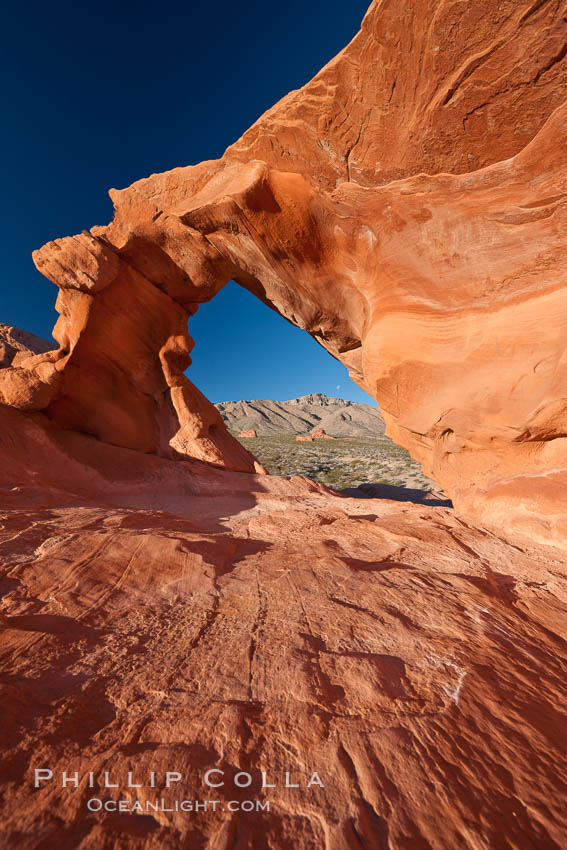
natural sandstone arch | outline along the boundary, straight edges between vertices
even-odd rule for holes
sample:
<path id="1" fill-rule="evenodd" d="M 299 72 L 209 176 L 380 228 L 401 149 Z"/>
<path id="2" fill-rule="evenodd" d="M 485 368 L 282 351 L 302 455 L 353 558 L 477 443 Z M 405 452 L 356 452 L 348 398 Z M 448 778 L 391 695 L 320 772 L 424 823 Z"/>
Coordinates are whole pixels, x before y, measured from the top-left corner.
<path id="1" fill-rule="evenodd" d="M 472 4 L 423 0 L 403 8 L 393 1 L 373 3 L 355 40 L 301 91 L 291 93 L 257 122 L 221 159 L 153 176 L 111 194 L 116 209 L 112 224 L 50 243 L 33 255 L 38 268 L 60 287 L 55 335 L 61 347 L 3 375 L 0 387 L 5 402 L 43 413 L 63 427 L 88 432 L 107 442 L 171 457 L 193 457 L 252 472 L 254 459 L 229 436 L 215 410 L 183 374 L 191 348 L 186 319 L 232 278 L 314 337 L 348 367 L 352 378 L 378 400 L 392 437 L 407 448 L 462 509 L 501 525 L 513 521 L 543 538 L 565 532 L 566 424 L 565 222 L 567 110 L 562 106 L 565 71 L 562 49 L 564 3 L 500 3 L 480 17 Z M 456 38 L 446 39 L 454 17 Z"/>

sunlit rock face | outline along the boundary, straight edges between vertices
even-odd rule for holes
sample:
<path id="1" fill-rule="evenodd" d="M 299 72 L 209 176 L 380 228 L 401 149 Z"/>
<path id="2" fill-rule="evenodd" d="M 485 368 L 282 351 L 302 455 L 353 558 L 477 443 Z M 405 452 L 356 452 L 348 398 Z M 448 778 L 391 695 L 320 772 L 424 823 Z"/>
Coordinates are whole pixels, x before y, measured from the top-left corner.
<path id="1" fill-rule="evenodd" d="M 348 367 L 354 380 L 378 400 L 390 433 L 451 496 L 457 508 L 498 526 L 511 522 L 543 540 L 565 534 L 567 520 L 561 495 L 566 485 L 565 198 L 567 114 L 563 105 L 566 70 L 562 3 L 397 2 L 372 4 L 355 39 L 309 83 L 273 107 L 219 159 L 153 176 L 111 194 L 116 212 L 112 224 L 47 244 L 33 255 L 38 268 L 59 286 L 58 353 L 4 374 L 0 386 L 3 402 L 43 413 L 60 426 L 89 433 L 108 443 L 168 457 L 194 457 L 237 470 L 254 471 L 254 459 L 226 431 L 216 411 L 184 375 L 193 343 L 186 330 L 186 319 L 233 278 L 316 339 Z"/>
<path id="2" fill-rule="evenodd" d="M 53 342 L 50 342 L 24 330 L 18 329 L 4 323 L 0 322 L 0 368 L 6 368 L 12 366 L 16 366 L 20 364 L 29 357 L 41 353 L 45 353 L 57 347 Z"/>
<path id="3" fill-rule="evenodd" d="M 441 507 L 340 496 L 309 480 L 232 472 L 194 461 L 177 462 L 111 445 L 8 408 L 2 411 L 0 490 L 1 665 L 2 679 L 0 846 L 55 850 L 63 846 L 91 849 L 309 850 L 493 848 L 497 850 L 556 850 L 565 846 L 565 715 L 567 560 L 565 550 L 497 536 Z M 218 800 L 216 811 L 174 809 L 183 800 Z M 53 773 L 34 789 L 35 769 Z M 269 809 L 240 809 L 240 803 L 257 800 Z M 166 773 L 178 773 L 182 778 L 167 788 Z M 204 779 L 213 768 L 212 782 L 225 784 L 211 788 Z M 307 786 L 315 771 L 323 784 Z"/>
<path id="4" fill-rule="evenodd" d="M 2 847 L 229 850 L 430 850 L 559 850 L 567 845 L 565 668 L 567 664 L 565 253 L 566 144 L 564 2 L 390 0 L 372 4 L 356 39 L 309 84 L 284 98 L 218 160 L 153 176 L 112 194 L 116 210 L 112 224 L 47 244 L 33 256 L 39 269 L 59 287 L 56 351 L 25 352 L 0 371 L 0 600 Z M 219 413 L 185 376 L 192 347 L 190 317 L 232 278 L 320 342 L 378 402 L 389 432 L 453 498 L 456 508 L 347 497 L 304 478 L 269 477 L 225 428 Z M 168 806 L 174 800 L 217 799 L 223 808 L 192 813 Z M 271 810 L 228 810 L 230 800 L 271 800 Z M 226 785 L 212 789 L 203 783 L 208 768 L 222 770 Z M 34 789 L 34 768 L 52 770 L 52 778 Z M 165 787 L 168 770 L 183 775 L 177 790 Z M 87 807 L 92 798 L 117 804 L 98 812 Z M 250 788 L 235 786 L 238 771 L 251 775 Z M 323 783 L 307 787 L 314 771 Z"/>

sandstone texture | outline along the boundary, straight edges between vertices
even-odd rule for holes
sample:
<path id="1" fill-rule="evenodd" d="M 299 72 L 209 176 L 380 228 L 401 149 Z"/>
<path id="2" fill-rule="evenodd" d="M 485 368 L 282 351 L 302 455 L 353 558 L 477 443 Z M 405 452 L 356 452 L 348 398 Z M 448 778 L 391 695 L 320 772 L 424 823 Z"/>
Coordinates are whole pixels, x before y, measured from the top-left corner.
<path id="1" fill-rule="evenodd" d="M 267 436 L 289 434 L 303 434 L 307 430 L 318 427 L 335 436 L 380 436 L 384 434 L 385 425 L 378 408 L 370 405 L 327 396 L 321 393 L 314 393 L 286 401 L 269 400 L 229 401 L 215 404 L 228 428 L 232 433 L 253 427 L 259 436 Z"/>
<path id="2" fill-rule="evenodd" d="M 440 507 L 341 497 L 308 480 L 234 473 L 194 461 L 176 462 L 105 444 L 88 436 L 62 431 L 14 410 L 6 410 L 1 434 L 13 450 L 0 467 L 3 591 L 1 768 L 3 803 L 0 845 L 9 848 L 176 848 L 300 850 L 496 848 L 558 850 L 565 846 L 567 563 L 564 552 L 511 538 L 508 542 Z M 88 813 L 88 799 L 153 801 L 178 799 L 269 800 L 270 812 Z M 50 766 L 60 781 L 33 790 L 33 769 Z M 209 767 L 224 770 L 227 785 L 210 792 L 202 777 Z M 79 789 L 60 788 L 62 770 L 80 773 Z M 163 788 L 166 770 L 180 771 L 184 778 L 174 790 Z M 232 784 L 237 770 L 250 771 L 252 786 L 240 790 Z M 304 787 L 315 770 L 325 786 Z M 119 788 L 102 789 L 104 770 Z M 261 770 L 276 787 L 261 790 Z M 142 788 L 127 790 L 128 772 Z M 285 788 L 285 772 L 300 788 Z M 156 788 L 149 787 L 149 771 L 156 772 Z M 88 788 L 88 771 L 95 772 L 94 788 Z"/>
<path id="3" fill-rule="evenodd" d="M 306 441 L 304 442 L 308 441 L 310 442 L 314 440 L 313 436 L 309 435 L 299 435 L 295 438 L 297 442 Z"/>
<path id="4" fill-rule="evenodd" d="M 309 83 L 268 110 L 222 158 L 152 176 L 111 194 L 116 209 L 112 223 L 49 243 L 33 255 L 38 268 L 59 287 L 55 349 L 15 358 L 0 373 L 1 846 L 12 849 L 165 850 L 562 850 L 566 845 L 567 669 L 567 363 L 565 199 L 567 195 L 566 4 L 558 0 L 459 2 L 455 0 L 376 0 L 353 41 Z M 389 433 L 453 499 L 455 507 L 388 500 L 371 488 L 350 499 L 304 477 L 271 476 L 229 431 L 220 413 L 185 376 L 193 344 L 186 322 L 232 278 L 321 343 L 378 402 Z M 219 800 L 219 810 L 187 814 L 166 807 L 172 799 Z M 212 793 L 202 782 L 207 768 L 222 769 L 227 783 Z M 124 811 L 89 811 L 92 797 L 127 802 Z M 270 811 L 229 810 L 229 802 L 270 800 Z M 50 767 L 58 781 L 33 789 L 33 769 Z M 336 443 L 307 435 L 305 450 L 333 451 Z M 79 774 L 77 789 L 61 787 L 61 771 Z M 177 789 L 165 789 L 166 770 L 184 774 Z M 251 787 L 235 787 L 235 773 L 250 771 Z M 166 809 L 143 810 L 156 797 Z M 261 789 L 262 770 L 276 787 Z M 325 784 L 306 787 L 314 771 Z M 105 770 L 118 787 L 102 787 Z M 286 771 L 300 788 L 285 787 Z"/>
<path id="5" fill-rule="evenodd" d="M 45 353 L 57 347 L 54 342 L 50 342 L 26 331 L 11 326 L 0 322 L 0 368 L 5 368 L 9 366 L 16 366 L 35 354 Z"/>
<path id="6" fill-rule="evenodd" d="M 256 438 L 257 434 L 255 430 L 253 429 L 248 429 L 240 432 L 238 436 L 240 437 L 247 438 Z"/>
<path id="7" fill-rule="evenodd" d="M 543 540 L 566 534 L 566 428 L 565 215 L 567 144 L 565 1 L 489 0 L 481 5 L 450 0 L 375 0 L 354 40 L 305 87 L 288 95 L 264 115 L 219 159 L 152 176 L 111 194 L 116 210 L 112 224 L 51 242 L 33 255 L 38 269 L 59 286 L 58 354 L 2 379 L 0 398 L 23 410 L 40 410 L 59 426 L 93 434 L 105 442 L 168 457 L 195 457 L 234 469 L 254 471 L 253 459 L 228 435 L 214 409 L 184 375 L 192 345 L 185 321 L 232 278 L 310 334 L 349 368 L 352 377 L 378 401 L 390 435 L 405 446 L 452 498 L 460 511 L 505 528 L 510 522 Z"/>

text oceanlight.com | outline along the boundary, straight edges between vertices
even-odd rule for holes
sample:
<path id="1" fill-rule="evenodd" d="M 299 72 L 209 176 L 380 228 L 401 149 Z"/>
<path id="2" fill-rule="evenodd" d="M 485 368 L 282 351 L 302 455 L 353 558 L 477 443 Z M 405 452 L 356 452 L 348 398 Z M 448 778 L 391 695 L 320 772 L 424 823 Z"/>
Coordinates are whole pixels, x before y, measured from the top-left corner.
<path id="1" fill-rule="evenodd" d="M 92 812 L 102 812 L 100 811 L 144 814 L 154 812 L 181 812 L 190 813 L 226 811 L 233 812 L 255 812 L 270 811 L 270 800 L 263 800 L 224 801 L 218 800 L 192 800 L 178 799 L 166 802 L 163 798 L 153 800 L 137 801 L 131 801 L 126 799 L 114 800 L 104 800 L 100 798 L 94 797 L 87 801 L 87 809 Z"/>
<path id="2" fill-rule="evenodd" d="M 189 813 L 212 812 L 255 812 L 270 811 L 270 801 L 257 799 L 236 800 L 222 799 L 188 799 L 178 793 L 176 799 L 170 799 L 169 795 L 161 796 L 164 791 L 182 791 L 185 775 L 176 769 L 161 772 L 151 771 L 143 775 L 132 771 L 114 775 L 111 771 L 82 773 L 71 770 L 55 772 L 50 768 L 34 768 L 34 786 L 37 790 L 47 786 L 54 786 L 71 791 L 78 789 L 93 789 L 93 796 L 87 799 L 86 805 L 90 812 L 150 813 L 155 812 L 182 812 Z M 309 790 L 315 788 L 324 788 L 324 783 L 317 771 L 302 776 L 285 770 L 282 775 L 272 776 L 265 770 L 226 772 L 217 767 L 206 770 L 201 776 L 191 775 L 192 784 L 200 779 L 202 785 L 208 789 L 223 789 L 220 796 L 244 790 L 265 792 L 275 789 L 288 789 L 292 792 L 297 789 Z M 107 798 L 99 796 L 104 790 L 116 791 Z"/>

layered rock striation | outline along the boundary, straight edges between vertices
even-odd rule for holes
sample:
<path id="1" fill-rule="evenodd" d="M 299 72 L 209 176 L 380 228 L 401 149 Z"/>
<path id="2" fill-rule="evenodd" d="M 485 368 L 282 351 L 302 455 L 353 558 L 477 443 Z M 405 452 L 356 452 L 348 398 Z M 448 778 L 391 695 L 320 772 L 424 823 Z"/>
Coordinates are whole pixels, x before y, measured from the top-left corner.
<path id="1" fill-rule="evenodd" d="M 567 129 L 564 3 L 490 2 L 482 5 L 433 0 L 401 4 L 373 2 L 355 39 L 308 84 L 270 109 L 222 158 L 143 179 L 121 191 L 111 190 L 116 215 L 110 225 L 52 242 L 33 254 L 37 267 L 59 286 L 58 352 L 1 377 L 0 394 L 5 403 L 41 412 L 61 427 L 84 431 L 112 444 L 171 457 L 198 457 L 233 469 L 254 470 L 253 459 L 227 433 L 215 410 L 182 373 L 191 361 L 187 319 L 232 278 L 312 336 L 349 368 L 352 378 L 378 400 L 390 434 L 421 462 L 425 472 L 450 493 L 457 508 L 503 526 L 511 521 L 543 539 L 565 533 L 565 380 L 565 218 Z"/>
<path id="2" fill-rule="evenodd" d="M 9 409 L 3 419 L 2 444 L 11 446 L 0 465 L 1 676 L 2 720 L 0 727 L 2 802 L 0 846 L 30 850 L 62 848 L 248 850 L 350 850 L 354 848 L 556 850 L 565 846 L 567 563 L 564 551 L 497 536 L 441 507 L 342 497 L 309 480 L 232 472 L 194 461 L 177 462 L 110 445 Z M 175 811 L 175 800 L 218 800 L 217 810 Z M 208 788 L 203 778 L 209 769 L 222 771 L 223 787 Z M 228 809 L 250 799 L 270 806 L 263 810 Z M 234 779 L 241 770 L 250 775 L 250 786 L 238 788 Z M 34 789 L 35 768 L 54 772 Z M 166 788 L 166 771 L 178 772 L 183 779 Z M 324 784 L 307 786 L 314 771 Z"/>
<path id="3" fill-rule="evenodd" d="M 566 786 L 567 563 L 565 556 L 566 415 L 565 226 L 567 112 L 565 106 L 565 4 L 558 0 L 462 2 L 454 0 L 382 0 L 371 5 L 358 37 L 311 82 L 270 109 L 221 159 L 153 176 L 112 194 L 116 212 L 112 224 L 47 244 L 33 255 L 38 268 L 59 287 L 56 350 L 18 357 L 0 372 L 0 557 L 2 846 L 32 850 L 68 847 L 308 850 L 351 848 L 557 850 L 567 845 Z M 225 427 L 220 414 L 185 377 L 192 346 L 186 321 L 232 278 L 320 342 L 378 402 L 388 430 L 451 495 L 457 508 L 344 497 L 304 478 L 267 477 Z M 170 808 L 171 800 L 216 798 L 223 807 L 191 814 Z M 141 809 L 89 810 L 91 798 L 140 804 Z M 212 795 L 202 779 L 207 768 L 222 770 L 227 784 Z M 229 801 L 271 800 L 270 810 L 229 811 Z M 56 780 L 33 789 L 34 769 L 50 767 Z M 165 787 L 166 770 L 183 775 L 178 794 Z M 78 776 L 77 788 L 61 787 L 61 772 Z M 238 771 L 250 772 L 250 788 L 235 785 Z M 315 770 L 324 784 L 306 788 Z M 166 810 L 145 807 L 163 797 Z M 262 770 L 275 788 L 262 788 Z"/>

